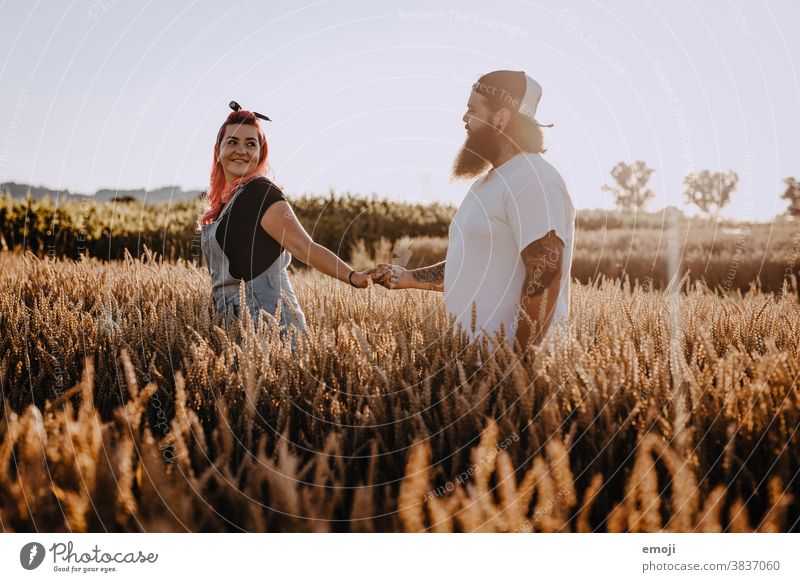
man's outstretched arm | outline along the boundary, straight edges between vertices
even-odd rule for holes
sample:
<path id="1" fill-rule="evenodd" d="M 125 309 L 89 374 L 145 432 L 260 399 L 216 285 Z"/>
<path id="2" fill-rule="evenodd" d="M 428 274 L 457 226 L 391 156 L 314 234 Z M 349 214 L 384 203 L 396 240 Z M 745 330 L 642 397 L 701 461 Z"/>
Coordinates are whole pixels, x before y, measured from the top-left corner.
<path id="1" fill-rule="evenodd" d="M 433 265 L 412 270 L 410 272 L 413 279 L 416 284 L 416 288 L 438 291 L 444 291 L 445 260 L 441 262 Z"/>
<path id="2" fill-rule="evenodd" d="M 408 270 L 398 265 L 381 264 L 374 268 L 381 277 L 374 281 L 390 289 L 408 289 L 413 288 L 427 290 L 444 291 L 445 261 L 432 265 L 412 270 Z"/>
<path id="3" fill-rule="evenodd" d="M 520 349 L 526 348 L 531 338 L 536 345 L 542 340 L 550 325 L 560 290 L 564 249 L 564 242 L 551 230 L 543 237 L 527 245 L 520 255 L 525 267 L 525 275 L 517 317 L 516 343 Z"/>

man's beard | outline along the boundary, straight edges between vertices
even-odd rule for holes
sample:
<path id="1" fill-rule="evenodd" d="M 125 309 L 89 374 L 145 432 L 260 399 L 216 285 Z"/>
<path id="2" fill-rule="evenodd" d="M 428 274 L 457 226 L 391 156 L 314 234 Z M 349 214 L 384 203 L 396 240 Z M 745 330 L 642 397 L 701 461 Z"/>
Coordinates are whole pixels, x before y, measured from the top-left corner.
<path id="1" fill-rule="evenodd" d="M 498 132 L 491 125 L 483 125 L 469 134 L 454 161 L 451 174 L 453 179 L 469 179 L 481 175 L 491 165 L 491 161 L 497 158 L 501 147 Z"/>

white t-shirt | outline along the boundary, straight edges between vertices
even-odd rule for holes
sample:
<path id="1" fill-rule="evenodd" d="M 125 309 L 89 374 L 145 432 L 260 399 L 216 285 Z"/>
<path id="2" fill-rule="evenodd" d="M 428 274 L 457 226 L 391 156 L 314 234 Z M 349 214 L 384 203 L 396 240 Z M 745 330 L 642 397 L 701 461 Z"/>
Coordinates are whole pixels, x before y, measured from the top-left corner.
<path id="1" fill-rule="evenodd" d="M 483 331 L 493 336 L 504 323 L 506 339 L 513 342 L 516 332 L 525 269 L 520 254 L 528 244 L 543 237 L 552 229 L 565 244 L 559 295 L 550 330 L 568 320 L 570 273 L 574 243 L 575 209 L 563 179 L 554 167 L 537 154 L 520 153 L 474 182 L 451 222 L 444 280 L 444 299 L 446 308 L 471 336 L 472 303 L 476 305 L 476 332 Z"/>

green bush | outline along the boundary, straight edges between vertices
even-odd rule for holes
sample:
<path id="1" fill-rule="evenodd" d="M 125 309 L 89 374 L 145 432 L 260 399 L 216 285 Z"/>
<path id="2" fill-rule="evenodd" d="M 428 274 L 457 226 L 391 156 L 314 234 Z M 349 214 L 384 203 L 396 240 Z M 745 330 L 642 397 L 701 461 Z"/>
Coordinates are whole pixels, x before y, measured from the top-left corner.
<path id="1" fill-rule="evenodd" d="M 679 209 L 672 207 L 659 212 L 626 212 L 599 210 L 580 210 L 576 223 L 576 245 L 571 275 L 586 283 L 602 276 L 631 278 L 662 288 L 676 275 L 679 279 L 688 269 L 691 280 L 704 280 L 712 287 L 747 290 L 751 283 L 758 283 L 763 290 L 777 291 L 800 270 L 800 241 L 796 221 L 782 217 L 769 224 L 751 224 L 686 217 Z M 200 238 L 196 221 L 205 209 L 204 199 L 160 204 L 95 202 L 90 199 L 70 199 L 56 205 L 48 196 L 41 200 L 14 200 L 0 194 L 0 246 L 9 250 L 28 250 L 39 256 L 77 258 L 81 254 L 108 260 L 124 258 L 126 251 L 136 258 L 142 255 L 145 246 L 171 262 L 180 258 L 201 261 Z M 441 261 L 446 253 L 449 224 L 455 209 L 447 206 L 410 204 L 331 193 L 328 197 L 305 196 L 290 201 L 298 218 L 315 240 L 359 268 L 378 261 L 390 261 L 413 268 Z"/>
<path id="2" fill-rule="evenodd" d="M 9 250 L 28 250 L 40 257 L 45 255 L 74 258 L 83 253 L 106 260 L 123 259 L 126 250 L 134 257 L 140 256 L 145 246 L 171 261 L 181 258 L 198 260 L 200 256 L 200 239 L 196 221 L 205 209 L 205 200 L 184 201 L 173 204 L 144 204 L 137 202 L 118 204 L 88 200 L 70 200 L 56 204 L 50 198 L 21 200 L 0 195 L 0 242 Z M 383 238 L 394 241 L 402 237 L 446 236 L 454 209 L 436 204 L 428 206 L 361 198 L 348 194 L 337 196 L 331 194 L 326 198 L 306 196 L 290 201 L 300 221 L 316 241 L 346 259 L 354 245 L 362 239 L 370 249 Z"/>

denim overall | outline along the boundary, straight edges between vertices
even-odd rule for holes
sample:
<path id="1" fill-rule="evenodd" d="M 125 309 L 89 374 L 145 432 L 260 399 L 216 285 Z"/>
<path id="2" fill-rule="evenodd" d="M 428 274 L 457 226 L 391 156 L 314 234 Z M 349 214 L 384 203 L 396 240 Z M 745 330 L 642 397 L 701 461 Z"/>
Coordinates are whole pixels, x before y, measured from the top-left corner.
<path id="1" fill-rule="evenodd" d="M 224 215 L 231 207 L 236 197 L 245 189 L 242 184 L 225 205 L 215 221 L 201 226 L 201 246 L 205 261 L 211 275 L 212 287 L 212 294 L 218 314 L 231 314 L 237 318 L 240 313 L 240 282 L 245 284 L 245 298 L 253 323 L 257 323 L 257 315 L 261 308 L 274 317 L 281 302 L 280 328 L 284 333 L 292 323 L 301 330 L 306 328 L 305 316 L 299 305 L 288 276 L 287 268 L 291 261 L 292 255 L 284 249 L 272 265 L 261 274 L 249 281 L 243 281 L 232 276 L 229 271 L 229 261 L 216 238 L 216 231 Z"/>

